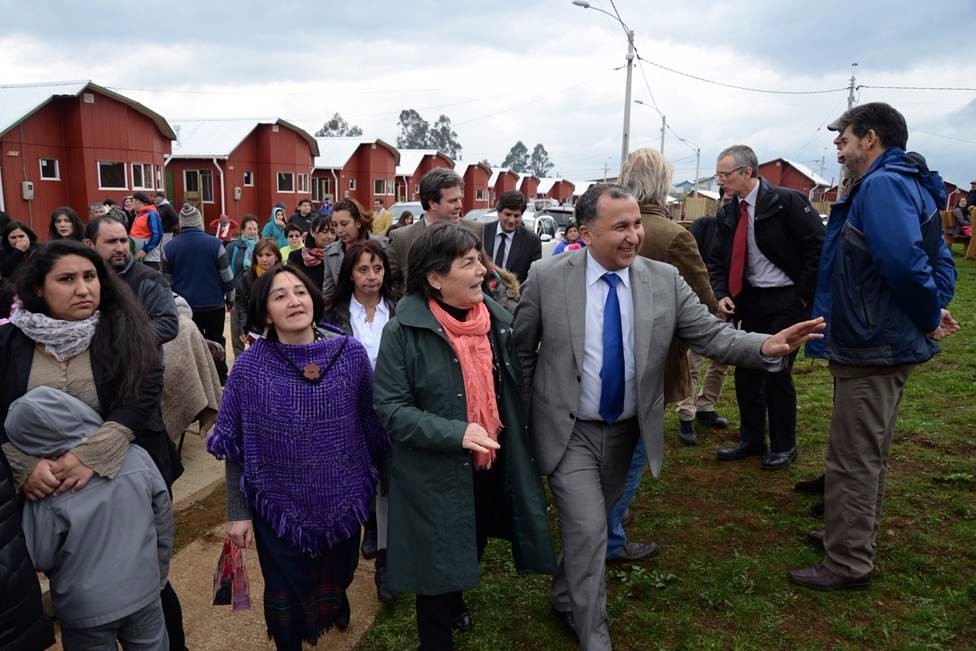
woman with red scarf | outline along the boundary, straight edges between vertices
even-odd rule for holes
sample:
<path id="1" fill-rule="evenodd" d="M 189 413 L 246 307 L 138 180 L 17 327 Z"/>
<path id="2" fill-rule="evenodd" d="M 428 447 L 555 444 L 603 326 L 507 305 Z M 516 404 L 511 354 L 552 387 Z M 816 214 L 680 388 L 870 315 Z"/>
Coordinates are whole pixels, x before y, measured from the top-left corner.
<path id="1" fill-rule="evenodd" d="M 286 262 L 288 266 L 299 269 L 305 273 L 318 287 L 322 287 L 325 271 L 324 260 L 326 248 L 336 240 L 335 228 L 330 215 L 319 215 L 312 220 L 309 231 L 305 236 L 305 246 L 298 250 L 293 251 L 289 254 Z"/>
<path id="2" fill-rule="evenodd" d="M 511 342 L 511 314 L 482 293 L 485 270 L 479 259 L 481 240 L 464 226 L 442 222 L 427 228 L 410 248 L 407 292 L 384 331 L 375 370 L 374 403 L 379 420 L 393 440 L 387 564 L 390 589 L 416 593 L 418 632 L 422 650 L 450 649 L 452 630 L 467 631 L 473 623 L 461 593 L 479 586 L 479 560 L 490 536 L 510 540 L 518 572 L 553 573 L 555 564 L 546 514 L 546 501 L 521 410 L 518 361 Z"/>

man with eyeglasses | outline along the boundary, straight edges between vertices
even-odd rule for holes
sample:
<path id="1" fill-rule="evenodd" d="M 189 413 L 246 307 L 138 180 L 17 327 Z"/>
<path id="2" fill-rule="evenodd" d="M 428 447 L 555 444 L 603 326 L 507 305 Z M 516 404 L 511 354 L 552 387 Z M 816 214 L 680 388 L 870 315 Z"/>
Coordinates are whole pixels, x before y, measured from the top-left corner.
<path id="1" fill-rule="evenodd" d="M 758 162 L 755 152 L 749 146 L 735 145 L 720 152 L 716 167 L 717 182 L 733 200 L 718 210 L 715 243 L 709 255 L 709 267 L 712 284 L 721 312 L 734 318 L 744 330 L 751 332 L 775 332 L 808 318 L 815 289 L 824 228 L 819 216 L 804 195 L 792 190 L 775 186 L 758 176 Z M 736 395 L 740 413 L 740 436 L 735 446 L 717 451 L 717 460 L 724 461 L 759 456 L 763 470 L 777 470 L 788 466 L 797 458 L 796 433 L 796 395 L 791 375 L 795 351 L 783 369 L 775 372 L 739 367 L 735 371 Z M 769 446 L 766 441 L 768 415 Z"/>

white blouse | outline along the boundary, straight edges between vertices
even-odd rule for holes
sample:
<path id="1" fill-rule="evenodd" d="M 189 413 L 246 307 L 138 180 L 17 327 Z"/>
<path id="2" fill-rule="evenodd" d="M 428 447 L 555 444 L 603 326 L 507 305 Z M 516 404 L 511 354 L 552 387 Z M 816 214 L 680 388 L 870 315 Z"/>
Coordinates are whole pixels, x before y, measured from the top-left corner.
<path id="1" fill-rule="evenodd" d="M 375 310 L 373 321 L 368 321 L 366 310 L 353 295 L 349 303 L 350 320 L 354 336 L 366 349 L 371 365 L 375 368 L 383 329 L 390 319 L 390 314 L 385 301 L 381 299 Z"/>

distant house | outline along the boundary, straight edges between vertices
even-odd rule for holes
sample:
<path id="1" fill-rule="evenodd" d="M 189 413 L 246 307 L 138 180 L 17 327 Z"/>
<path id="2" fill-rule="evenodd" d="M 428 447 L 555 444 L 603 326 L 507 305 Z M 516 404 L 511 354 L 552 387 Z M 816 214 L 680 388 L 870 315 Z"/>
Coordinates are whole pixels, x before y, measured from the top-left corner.
<path id="1" fill-rule="evenodd" d="M 493 169 L 481 162 L 468 164 L 460 163 L 455 167 L 455 171 L 462 176 L 464 183 L 464 190 L 462 202 L 462 214 L 477 209 L 487 209 L 492 207 L 489 197 L 489 180 Z"/>
<path id="2" fill-rule="evenodd" d="M 574 187 L 572 199 L 573 203 L 589 189 L 602 181 L 575 181 L 573 183 Z"/>
<path id="3" fill-rule="evenodd" d="M 183 121 L 175 123 L 177 134 L 172 153 L 166 160 L 166 194 L 177 207 L 184 201 L 198 206 L 207 221 L 225 213 L 237 220 L 248 214 L 255 214 L 264 223 L 270 215 L 274 204 L 281 201 L 286 207 L 286 215 L 290 215 L 301 198 L 310 198 L 310 184 L 314 158 L 319 152 L 317 141 L 304 130 L 282 119 L 272 118 L 265 120 L 241 119 L 225 119 Z"/>
<path id="4" fill-rule="evenodd" d="M 71 206 L 87 221 L 88 205 L 110 197 L 121 203 L 122 198 L 136 190 L 150 191 L 162 187 L 164 159 L 176 134 L 162 116 L 137 102 L 89 81 L 0 86 L 0 207 L 14 219 L 25 221 L 42 239 L 46 239 L 50 215 L 59 206 Z"/>
<path id="5" fill-rule="evenodd" d="M 489 180 L 490 195 L 489 200 L 492 206 L 496 205 L 499 197 L 505 192 L 510 191 L 516 191 L 519 178 L 519 174 L 509 168 L 492 168 L 492 174 Z"/>
<path id="6" fill-rule="evenodd" d="M 538 194 L 538 188 L 540 181 L 539 177 L 538 177 L 533 174 L 523 174 L 520 179 L 518 189 L 528 201 L 529 200 L 536 199 Z"/>
<path id="7" fill-rule="evenodd" d="M 396 195 L 397 201 L 419 201 L 419 180 L 430 170 L 439 167 L 451 169 L 455 168 L 454 161 L 446 154 L 434 149 L 400 149 L 400 161 L 396 168 Z"/>
<path id="8" fill-rule="evenodd" d="M 819 201 L 833 184 L 814 172 L 808 167 L 798 162 L 782 158 L 778 158 L 759 164 L 759 175 L 772 184 L 796 190 L 816 201 Z"/>
<path id="9" fill-rule="evenodd" d="M 382 199 L 387 209 L 394 201 L 396 167 L 400 159 L 400 154 L 394 146 L 382 140 L 359 137 L 318 137 L 319 155 L 315 157 L 312 178 L 312 202 L 319 203 L 327 198 L 334 200 L 349 197 L 356 199 L 368 209 L 372 209 L 374 199 Z"/>
<path id="10" fill-rule="evenodd" d="M 541 178 L 538 183 L 536 198 L 549 198 L 554 199 L 561 204 L 572 202 L 575 186 L 571 181 L 565 179 L 553 178 Z"/>

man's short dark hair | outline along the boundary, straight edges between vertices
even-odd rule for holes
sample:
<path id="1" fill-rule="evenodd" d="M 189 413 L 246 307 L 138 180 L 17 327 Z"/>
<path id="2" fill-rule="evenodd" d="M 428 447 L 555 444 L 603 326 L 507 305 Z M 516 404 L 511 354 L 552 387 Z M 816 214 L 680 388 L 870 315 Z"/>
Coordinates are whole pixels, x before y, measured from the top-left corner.
<path id="1" fill-rule="evenodd" d="M 506 209 L 513 210 L 524 213 L 527 203 L 525 198 L 519 191 L 505 191 L 498 199 L 496 206 L 496 211 L 500 212 L 501 210 Z"/>
<path id="2" fill-rule="evenodd" d="M 132 195 L 133 199 L 142 203 L 145 205 L 152 203 L 148 196 L 145 192 L 140 191 L 136 192 Z"/>
<path id="3" fill-rule="evenodd" d="M 580 226 L 585 225 L 589 226 L 598 216 L 597 209 L 597 205 L 599 200 L 602 196 L 606 195 L 613 199 L 620 199 L 632 197 L 631 193 L 621 186 L 615 184 L 605 183 L 600 183 L 592 186 L 579 198 L 575 206 L 575 219 Z"/>
<path id="4" fill-rule="evenodd" d="M 427 273 L 436 273 L 442 275 L 449 273 L 454 260 L 461 257 L 473 248 L 480 249 L 481 245 L 480 238 L 467 227 L 447 222 L 440 222 L 424 230 L 411 247 L 408 262 L 406 290 L 408 294 L 418 294 L 426 298 L 441 298 L 440 292 L 431 286 L 427 279 Z"/>
<path id="5" fill-rule="evenodd" d="M 907 124 L 903 115 L 887 103 L 879 102 L 874 102 L 856 106 L 843 113 L 838 119 L 828 125 L 827 129 L 843 133 L 849 126 L 857 138 L 863 138 L 871 129 L 877 135 L 883 148 L 897 147 L 903 149 L 907 148 L 908 133 Z"/>
<path id="6" fill-rule="evenodd" d="M 304 232 L 301 227 L 296 224 L 292 223 L 287 225 L 285 229 L 286 238 L 288 234 L 292 232 L 296 232 L 302 235 Z"/>
<path id="7" fill-rule="evenodd" d="M 456 187 L 463 189 L 463 180 L 457 173 L 450 169 L 446 168 L 434 168 L 425 174 L 421 179 L 419 193 L 421 203 L 424 210 L 428 210 L 431 202 L 439 202 L 441 198 L 441 190 Z"/>
<path id="8" fill-rule="evenodd" d="M 166 199 L 166 195 L 164 191 L 159 190 L 155 192 L 154 192 L 153 196 L 157 198 L 159 198 Z"/>
<path id="9" fill-rule="evenodd" d="M 96 243 L 102 224 L 107 223 L 115 223 L 125 227 L 124 223 L 110 214 L 92 219 L 85 227 L 83 234 L 83 238 Z"/>
<path id="10" fill-rule="evenodd" d="M 299 207 L 303 204 L 307 203 L 311 206 L 312 203 L 310 199 L 306 198 L 303 198 L 298 201 L 298 205 Z"/>

